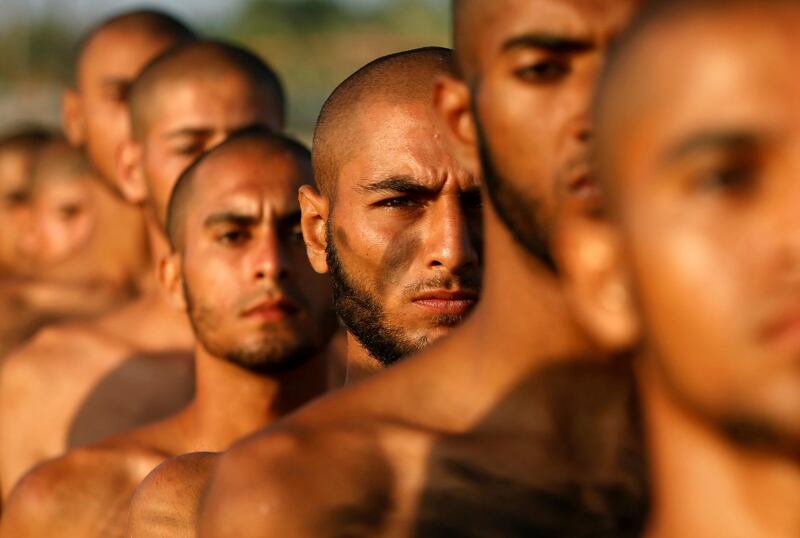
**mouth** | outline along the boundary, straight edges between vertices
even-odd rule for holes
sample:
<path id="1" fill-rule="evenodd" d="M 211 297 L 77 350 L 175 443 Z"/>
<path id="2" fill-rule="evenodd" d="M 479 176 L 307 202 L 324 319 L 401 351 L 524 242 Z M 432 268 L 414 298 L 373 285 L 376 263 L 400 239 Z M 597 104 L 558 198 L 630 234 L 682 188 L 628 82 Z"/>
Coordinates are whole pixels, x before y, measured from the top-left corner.
<path id="1" fill-rule="evenodd" d="M 249 306 L 242 312 L 242 317 L 249 319 L 254 319 L 265 323 L 280 322 L 299 313 L 299 307 L 291 301 L 283 297 L 278 297 L 260 301 Z"/>
<path id="2" fill-rule="evenodd" d="M 477 292 L 466 290 L 434 290 L 419 295 L 412 300 L 414 304 L 431 312 L 437 314 L 463 315 L 469 312 L 476 304 L 479 297 Z"/>

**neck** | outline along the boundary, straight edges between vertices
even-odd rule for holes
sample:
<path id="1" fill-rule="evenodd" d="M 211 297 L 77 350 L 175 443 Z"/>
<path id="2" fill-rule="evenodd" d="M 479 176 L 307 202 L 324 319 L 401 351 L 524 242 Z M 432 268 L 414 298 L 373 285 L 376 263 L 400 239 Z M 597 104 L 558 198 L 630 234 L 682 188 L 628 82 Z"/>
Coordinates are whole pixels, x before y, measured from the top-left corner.
<path id="1" fill-rule="evenodd" d="M 653 506 L 648 533 L 650 538 L 668 538 L 690 536 L 700 538 L 723 536 L 747 538 L 769 538 L 794 537 L 800 535 L 800 513 L 796 509 L 800 502 L 800 464 L 790 457 L 743 447 L 726 438 L 718 428 L 690 412 L 670 397 L 653 365 L 641 363 L 638 374 L 648 446 L 653 497 Z"/>
<path id="2" fill-rule="evenodd" d="M 476 374 L 499 385 L 513 385 L 548 362 L 586 357 L 592 350 L 588 341 L 573 319 L 558 277 L 539 261 L 521 248 L 500 221 L 492 208 L 488 207 L 484 214 L 485 226 L 484 283 L 481 300 L 470 320 L 470 344 L 476 358 Z"/>
<path id="3" fill-rule="evenodd" d="M 301 365 L 287 372 L 273 375 L 260 374 L 240 367 L 227 360 L 210 355 L 201 345 L 196 347 L 196 396 L 189 409 L 193 432 L 189 437 L 195 439 L 191 445 L 193 451 L 222 451 L 235 441 L 269 425 L 326 391 L 326 364 L 322 355 L 311 358 Z"/>
<path id="4" fill-rule="evenodd" d="M 347 337 L 346 372 L 345 381 L 345 385 L 351 384 L 380 372 L 383 368 L 382 364 L 370 354 L 367 350 L 353 335 L 348 332 Z"/>

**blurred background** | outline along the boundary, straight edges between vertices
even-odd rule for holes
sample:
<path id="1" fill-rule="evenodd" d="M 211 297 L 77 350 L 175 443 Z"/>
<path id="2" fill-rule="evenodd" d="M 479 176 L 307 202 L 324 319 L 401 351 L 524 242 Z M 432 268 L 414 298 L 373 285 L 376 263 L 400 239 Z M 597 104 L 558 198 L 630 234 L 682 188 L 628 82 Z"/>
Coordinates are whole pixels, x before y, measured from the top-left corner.
<path id="1" fill-rule="evenodd" d="M 316 117 L 324 100 L 338 83 L 360 66 L 377 57 L 392 52 L 428 45 L 449 46 L 448 0 L 151 0 L 143 2 L 132 0 L 0 0 L 0 132 L 31 122 L 58 126 L 60 93 L 68 82 L 71 58 L 77 38 L 87 29 L 108 16 L 136 7 L 155 7 L 171 12 L 208 36 L 228 39 L 251 47 L 263 56 L 283 77 L 290 98 L 289 131 L 309 143 Z"/>

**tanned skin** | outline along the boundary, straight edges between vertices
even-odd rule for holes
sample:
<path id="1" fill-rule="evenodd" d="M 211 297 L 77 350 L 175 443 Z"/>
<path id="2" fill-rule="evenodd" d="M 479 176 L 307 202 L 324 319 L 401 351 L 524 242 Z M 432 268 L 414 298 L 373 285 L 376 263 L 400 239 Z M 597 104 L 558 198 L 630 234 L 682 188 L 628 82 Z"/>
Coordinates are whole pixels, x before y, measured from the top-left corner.
<path id="1" fill-rule="evenodd" d="M 62 453 L 67 449 L 81 446 L 163 417 L 181 408 L 191 398 L 194 382 L 191 359 L 192 333 L 185 315 L 171 307 L 162 289 L 158 286 L 124 308 L 90 322 L 43 330 L 35 339 L 8 358 L 0 382 L 2 460 L 0 468 L 5 494 L 31 466 Z M 223 141 L 232 131 L 258 124 L 278 131 L 282 126 L 283 110 L 277 103 L 274 90 L 252 82 L 249 74 L 227 62 L 228 45 L 195 41 L 182 50 L 182 56 L 166 58 L 160 71 L 172 82 L 161 84 L 151 97 L 152 120 L 138 126 L 138 138 L 127 140 L 121 153 L 120 181 L 128 199 L 141 204 L 147 216 L 147 229 L 154 261 L 163 258 L 169 250 L 162 226 L 171 190 L 182 171 L 199 155 Z M 196 71 L 185 70 L 186 58 L 199 55 L 207 58 Z M 208 75 L 208 70 L 216 70 L 217 78 Z M 176 78 L 169 75 L 177 71 L 182 75 Z M 46 417 L 47 428 L 40 427 Z"/>
<path id="2" fill-rule="evenodd" d="M 577 256 L 570 270 L 584 320 L 607 348 L 632 354 L 642 403 L 653 491 L 653 508 L 645 536 L 654 538 L 732 536 L 744 538 L 788 537 L 800 534 L 800 467 L 796 458 L 800 447 L 800 379 L 796 368 L 800 347 L 797 328 L 800 190 L 796 172 L 800 166 L 800 76 L 790 66 L 800 41 L 800 6 L 795 2 L 678 2 L 666 2 L 635 25 L 610 63 L 600 93 L 597 110 L 599 171 L 607 186 L 607 220 L 584 223 L 574 234 L 585 256 Z"/>
<path id="3" fill-rule="evenodd" d="M 262 428 L 323 392 L 326 387 L 326 363 L 321 353 L 338 325 L 332 309 L 330 281 L 314 273 L 307 259 L 300 227 L 300 211 L 296 194 L 299 187 L 312 181 L 309 151 L 298 144 L 263 130 L 234 137 L 201 159 L 181 182 L 191 182 L 182 195 L 186 199 L 171 205 L 171 217 L 181 229 L 172 236 L 176 249 L 164 263 L 160 274 L 176 305 L 187 307 L 197 335 L 195 355 L 197 394 L 190 404 L 175 415 L 160 422 L 71 453 L 36 469 L 21 482 L 10 500 L 2 522 L 3 536 L 52 536 L 99 537 L 125 536 L 128 506 L 133 490 L 151 469 L 166 458 L 193 451 L 222 451 L 235 440 Z"/>
<path id="4" fill-rule="evenodd" d="M 589 106 L 597 75 L 612 39 L 625 27 L 636 5 L 630 1 L 505 0 L 471 3 L 455 40 L 463 46 L 467 37 L 476 45 L 473 62 L 461 57 L 464 80 L 442 79 L 435 100 L 455 152 L 468 169 L 494 176 L 495 189 L 484 188 L 485 257 L 483 296 L 470 318 L 448 337 L 414 357 L 365 382 L 314 403 L 276 427 L 235 446 L 224 455 L 215 470 L 201 513 L 200 536 L 428 536 L 637 535 L 644 490 L 628 414 L 631 392 L 625 375 L 592 375 L 590 363 L 578 379 L 593 379 L 608 390 L 589 390 L 597 384 L 564 381 L 558 367 L 542 368 L 565 358 L 586 356 L 592 347 L 575 324 L 549 257 L 550 235 L 571 206 L 583 206 L 584 179 L 590 129 Z M 584 446 L 584 439 L 596 440 L 598 445 Z M 275 509 L 260 512 L 261 502 Z M 483 136 L 482 160 L 478 135 Z"/>
<path id="5" fill-rule="evenodd" d="M 427 345 L 443 337 L 465 318 L 477 301 L 480 271 L 481 229 L 479 182 L 454 160 L 442 141 L 443 134 L 431 102 L 437 77 L 452 72 L 452 53 L 449 49 L 430 48 L 404 52 L 373 62 L 342 84 L 326 103 L 315 136 L 314 174 L 319 188 L 305 186 L 300 189 L 304 234 L 312 264 L 319 273 L 330 273 L 327 239 L 335 240 L 339 279 L 345 274 L 349 285 L 358 285 L 360 294 L 380 306 L 381 321 L 391 327 L 401 345 Z M 138 490 L 131 516 L 133 536 L 194 534 L 200 498 L 186 493 L 180 483 L 186 481 L 197 495 L 202 491 L 201 484 L 213 467 L 211 454 L 182 457 L 160 466 Z M 380 359 L 349 330 L 347 336 L 347 383 L 352 383 L 391 364 L 384 356 Z M 346 323 L 361 324 L 364 313 L 350 310 L 352 294 L 337 299 L 337 312 Z"/>

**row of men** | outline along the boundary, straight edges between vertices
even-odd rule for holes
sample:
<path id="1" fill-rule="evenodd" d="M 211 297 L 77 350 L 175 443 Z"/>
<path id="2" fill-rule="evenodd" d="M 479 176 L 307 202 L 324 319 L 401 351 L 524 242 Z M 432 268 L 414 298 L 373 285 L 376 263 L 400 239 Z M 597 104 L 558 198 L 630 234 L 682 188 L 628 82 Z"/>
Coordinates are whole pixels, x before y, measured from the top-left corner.
<path id="1" fill-rule="evenodd" d="M 793 0 L 656 0 L 643 7 L 636 0 L 458 0 L 453 4 L 455 51 L 429 47 L 377 59 L 344 81 L 325 103 L 315 131 L 313 153 L 283 134 L 283 91 L 266 64 L 240 48 L 187 35 L 180 23 L 150 11 L 125 15 L 100 26 L 83 42 L 78 81 L 117 49 L 153 52 L 117 102 L 130 120 L 113 151 L 118 166 L 102 177 L 142 209 L 151 246 L 153 281 L 138 301 L 96 321 L 49 328 L 6 360 L 0 385 L 0 468 L 5 504 L 0 530 L 4 536 L 724 536 L 795 536 L 800 528 L 792 498 L 800 493 L 800 425 L 799 330 L 800 239 L 796 232 L 799 186 L 788 178 L 800 159 L 799 79 L 789 66 L 800 34 L 800 2 Z M 89 82 L 79 82 L 69 102 L 84 114 L 82 143 L 101 174 L 103 149 L 90 149 Z M 194 345 L 194 369 L 173 353 Z M 346 328 L 346 353 L 337 344 L 337 314 Z M 126 84 L 105 73 L 96 84 Z M 343 381 L 348 387 L 321 395 Z"/>

